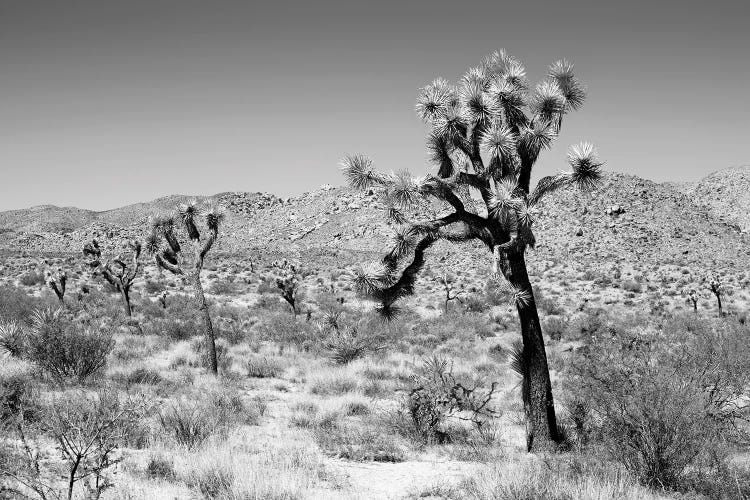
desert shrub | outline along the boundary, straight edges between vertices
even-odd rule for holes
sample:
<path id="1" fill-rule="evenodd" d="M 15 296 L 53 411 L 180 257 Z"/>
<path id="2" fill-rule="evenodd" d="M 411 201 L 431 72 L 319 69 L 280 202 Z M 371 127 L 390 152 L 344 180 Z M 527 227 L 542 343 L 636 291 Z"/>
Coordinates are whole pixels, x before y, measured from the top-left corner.
<path id="1" fill-rule="evenodd" d="M 173 461 L 170 459 L 161 455 L 155 455 L 150 458 L 145 470 L 146 475 L 150 478 L 155 479 L 173 480 L 176 476 Z"/>
<path id="2" fill-rule="evenodd" d="M 487 311 L 491 305 L 485 296 L 477 293 L 473 293 L 468 295 L 467 297 L 462 300 L 463 305 L 465 310 L 470 313 L 482 313 Z"/>
<path id="3" fill-rule="evenodd" d="M 155 385 L 165 382 L 163 378 L 156 370 L 140 367 L 128 373 L 123 380 L 129 386 L 138 384 Z"/>
<path id="4" fill-rule="evenodd" d="M 436 356 L 425 359 L 415 371 L 412 380 L 405 388 L 406 396 L 402 399 L 401 407 L 388 416 L 388 421 L 401 435 L 421 443 L 449 442 L 454 439 L 453 433 L 460 431 L 450 425 L 457 420 L 469 422 L 480 428 L 488 419 L 497 413 L 491 404 L 496 389 L 496 384 L 485 387 L 481 380 L 468 378 L 454 373 L 452 364 L 448 359 Z"/>
<path id="5" fill-rule="evenodd" d="M 664 497 L 639 486 L 633 478 L 616 469 L 610 468 L 588 466 L 581 468 L 576 464 L 571 466 L 556 461 L 550 462 L 518 462 L 495 464 L 480 470 L 454 487 L 449 498 L 472 500 L 598 500 L 607 499 L 630 500 L 656 500 Z"/>
<path id="6" fill-rule="evenodd" d="M 218 431 L 217 423 L 217 415 L 205 405 L 182 398 L 168 405 L 159 413 L 159 421 L 164 431 L 172 436 L 178 444 L 185 446 L 189 449 L 193 448 L 202 443 L 209 437 Z"/>
<path id="7" fill-rule="evenodd" d="M 750 332 L 734 322 L 701 320 L 690 315 L 666 320 L 657 324 L 631 324 L 613 334 L 602 334 L 592 337 L 587 350 L 580 350 L 568 369 L 570 393 L 574 401 L 586 401 L 587 408 L 581 410 L 576 427 L 585 430 L 611 458 L 621 463 L 645 484 L 677 488 L 683 483 L 686 471 L 714 471 L 724 463 L 728 444 L 746 438 L 736 423 L 748 416 L 748 410 L 735 405 L 750 382 L 750 375 L 745 368 L 750 360 L 750 352 L 746 340 Z"/>
<path id="8" fill-rule="evenodd" d="M 566 332 L 568 327 L 568 322 L 563 318 L 559 316 L 548 316 L 544 318 L 542 326 L 542 331 L 548 335 L 553 340 L 560 340 Z"/>
<path id="9" fill-rule="evenodd" d="M 0 318 L 7 321 L 18 321 L 24 323 L 28 323 L 34 310 L 43 307 L 44 301 L 38 298 L 27 295 L 23 290 L 9 286 L 0 286 Z"/>
<path id="10" fill-rule="evenodd" d="M 394 436 L 385 433 L 380 429 L 365 425 L 350 425 L 340 423 L 317 428 L 314 432 L 314 436 L 317 443 L 326 454 L 334 457 L 357 461 L 394 462 L 401 462 L 405 460 L 405 453 L 404 446 L 397 442 Z"/>
<path id="11" fill-rule="evenodd" d="M 22 275 L 19 280 L 20 284 L 28 287 L 43 285 L 46 281 L 43 273 L 35 271 L 29 271 Z"/>
<path id="12" fill-rule="evenodd" d="M 333 372 L 324 374 L 317 376 L 311 380 L 309 390 L 311 394 L 326 396 L 340 395 L 356 391 L 360 385 L 358 378 L 350 374 L 342 372 Z"/>
<path id="13" fill-rule="evenodd" d="M 292 500 L 310 497 L 310 493 L 326 474 L 326 470 L 319 454 L 314 449 L 287 445 L 272 445 L 259 448 L 251 448 L 247 454 L 224 445 L 220 449 L 207 447 L 195 451 L 187 457 L 187 465 L 178 472 L 178 477 L 191 487 L 199 491 L 204 498 L 231 499 Z"/>
<path id="14" fill-rule="evenodd" d="M 449 340 L 453 342 L 463 350 L 469 345 L 476 341 L 477 337 L 485 338 L 493 335 L 490 324 L 486 315 L 477 313 L 455 314 L 450 313 L 436 318 L 418 320 L 414 325 L 413 332 L 407 339 L 418 354 L 425 354 L 441 347 L 445 348 Z"/>
<path id="15" fill-rule="evenodd" d="M 147 294 L 152 295 L 158 294 L 166 290 L 166 287 L 163 282 L 159 281 L 146 280 L 144 288 Z"/>
<path id="16" fill-rule="evenodd" d="M 29 421 L 33 419 L 38 409 L 36 402 L 37 398 L 34 393 L 34 388 L 30 376 L 22 370 L 13 370 L 0 374 L 0 428 L 4 427 L 12 423 L 18 418 Z"/>
<path id="17" fill-rule="evenodd" d="M 328 357 L 335 363 L 341 365 L 347 364 L 366 355 L 366 354 L 380 350 L 381 346 L 375 343 L 376 340 L 369 338 L 358 332 L 356 328 L 349 328 L 343 331 L 338 331 L 332 332 L 324 342 L 324 348 L 327 352 Z"/>
<path id="18" fill-rule="evenodd" d="M 563 315 L 565 311 L 554 299 L 550 297 L 537 287 L 533 287 L 534 299 L 540 312 L 544 315 Z"/>
<path id="19" fill-rule="evenodd" d="M 130 397 L 122 398 L 113 393 L 105 391 L 94 393 L 75 391 L 53 397 L 41 413 L 35 431 L 30 430 L 27 422 L 21 421 L 15 426 L 16 438 L 22 442 L 23 453 L 16 455 L 15 471 L 5 476 L 12 491 L 32 491 L 42 498 L 100 498 L 103 492 L 113 486 L 114 473 L 110 470 L 124 458 L 117 450 L 128 440 L 131 433 L 147 415 L 152 405 L 143 397 Z M 48 444 L 41 436 L 46 436 L 54 442 L 62 463 L 51 463 L 46 459 Z M 55 477 L 60 477 L 64 480 L 65 490 L 59 488 Z"/>
<path id="20" fill-rule="evenodd" d="M 245 406 L 239 394 L 225 391 L 212 391 L 202 396 L 201 401 L 191 400 L 186 397 L 181 397 L 164 406 L 159 414 L 159 421 L 163 430 L 173 438 L 179 444 L 191 449 L 200 445 L 213 435 L 220 435 L 225 436 L 232 429 L 243 424 L 256 424 L 259 416 L 253 409 Z"/>
<path id="21" fill-rule="evenodd" d="M 144 325 L 144 334 L 149 335 L 156 335 L 166 337 L 177 341 L 190 339 L 200 334 L 199 328 L 197 322 L 193 321 L 187 321 L 169 318 L 163 319 L 153 319 Z"/>
<path id="22" fill-rule="evenodd" d="M 229 279 L 217 279 L 212 283 L 208 289 L 208 292 L 215 295 L 234 295 L 239 293 L 239 284 Z"/>
<path id="23" fill-rule="evenodd" d="M 260 295 L 268 294 L 271 295 L 278 295 L 278 290 L 275 283 L 273 279 L 265 279 L 260 281 L 258 285 L 257 292 Z"/>
<path id="24" fill-rule="evenodd" d="M 108 356 L 115 346 L 115 342 L 111 333 L 104 331 L 98 331 L 89 326 L 85 327 L 74 322 L 65 316 L 61 310 L 48 310 L 36 311 L 33 320 L 33 325 L 27 337 L 27 357 L 56 380 L 61 381 L 73 379 L 82 382 L 99 371 L 105 366 Z"/>
<path id="25" fill-rule="evenodd" d="M 632 280 L 626 280 L 622 282 L 621 287 L 625 291 L 634 293 L 638 293 L 642 292 L 642 286 L 638 281 Z"/>
<path id="26" fill-rule="evenodd" d="M 291 315 L 286 311 L 265 314 L 261 321 L 256 325 L 257 332 L 261 340 L 270 340 L 285 345 L 292 345 L 306 351 L 310 351 L 319 345 L 319 338 L 318 333 L 310 323 L 301 321 Z"/>
<path id="27" fill-rule="evenodd" d="M 284 373 L 286 366 L 278 359 L 265 356 L 253 355 L 246 361 L 245 365 L 248 377 L 253 378 L 278 378 Z"/>

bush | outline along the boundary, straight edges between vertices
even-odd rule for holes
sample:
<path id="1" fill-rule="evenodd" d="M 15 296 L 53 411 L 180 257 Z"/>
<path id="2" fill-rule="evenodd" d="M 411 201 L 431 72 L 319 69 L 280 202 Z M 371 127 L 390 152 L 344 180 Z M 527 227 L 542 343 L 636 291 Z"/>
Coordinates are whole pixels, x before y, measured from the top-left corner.
<path id="1" fill-rule="evenodd" d="M 324 347 L 329 357 L 335 364 L 344 365 L 349 363 L 364 356 L 368 353 L 380 350 L 381 346 L 377 345 L 374 340 L 358 333 L 356 328 L 350 328 L 346 331 L 334 331 L 324 343 Z"/>
<path id="2" fill-rule="evenodd" d="M 185 397 L 180 398 L 166 406 L 159 414 L 159 420 L 163 429 L 174 438 L 177 443 L 192 449 L 200 445 L 210 437 L 216 434 L 225 435 L 233 428 L 242 424 L 256 424 L 259 417 L 257 413 L 245 407 L 240 396 L 226 391 L 218 391 L 205 394 L 200 401 L 191 400 Z"/>
<path id="3" fill-rule="evenodd" d="M 315 440 L 326 454 L 339 458 L 358 461 L 393 462 L 401 462 L 405 460 L 404 448 L 396 442 L 393 436 L 386 434 L 380 429 L 376 429 L 369 426 L 334 424 L 323 428 L 317 428 L 314 433 Z"/>
<path id="4" fill-rule="evenodd" d="M 634 293 L 642 293 L 642 285 L 634 280 L 625 280 L 621 286 L 623 290 Z"/>
<path id="5" fill-rule="evenodd" d="M 44 276 L 42 273 L 35 271 L 29 271 L 21 276 L 19 281 L 21 285 L 27 286 L 31 287 L 45 284 L 46 281 Z"/>
<path id="6" fill-rule="evenodd" d="M 239 293 L 239 287 L 236 282 L 225 279 L 217 279 L 208 287 L 208 292 L 215 295 L 234 295 Z"/>
<path id="7" fill-rule="evenodd" d="M 246 361 L 247 376 L 251 378 L 278 378 L 284 373 L 285 367 L 279 360 L 262 356 L 254 356 Z"/>
<path id="8" fill-rule="evenodd" d="M 55 498 L 100 498 L 102 493 L 113 486 L 113 474 L 108 471 L 118 464 L 124 457 L 117 451 L 129 438 L 150 409 L 149 403 L 142 397 L 120 398 L 115 394 L 104 391 L 96 393 L 77 391 L 54 397 L 41 414 L 37 427 L 40 432 L 54 442 L 62 462 L 50 463 L 47 459 L 48 440 L 44 440 L 21 422 L 15 427 L 18 439 L 23 443 L 24 453 L 17 455 L 14 472 L 6 477 L 10 491 L 35 491 L 42 499 L 53 493 Z M 65 479 L 66 491 L 58 493 L 45 479 L 56 476 Z"/>
<path id="9" fill-rule="evenodd" d="M 158 455 L 151 457 L 145 469 L 146 474 L 149 478 L 156 479 L 162 479 L 171 480 L 176 477 L 173 461 L 165 457 Z"/>
<path id="10" fill-rule="evenodd" d="M 157 319 L 145 324 L 144 333 L 167 337 L 177 341 L 190 339 L 200 334 L 197 323 L 193 321 L 175 320 L 177 319 Z"/>
<path id="11" fill-rule="evenodd" d="M 27 338 L 27 357 L 55 379 L 59 381 L 74 379 L 81 382 L 100 371 L 105 366 L 108 356 L 116 344 L 111 333 L 94 331 L 86 329 L 65 317 L 62 310 L 36 311 L 33 320 L 33 326 Z"/>
<path id="12" fill-rule="evenodd" d="M 35 398 L 33 392 L 33 387 L 29 376 L 26 373 L 19 371 L 9 373 L 0 375 L 0 428 L 12 422 L 15 418 L 19 417 L 24 420 L 28 420 L 32 419 L 36 409 Z"/>
<path id="13" fill-rule="evenodd" d="M 42 307 L 43 303 L 42 300 L 28 295 L 23 291 L 14 287 L 4 286 L 0 286 L 0 318 L 7 320 L 13 320 L 28 324 L 33 311 L 38 308 Z"/>
<path id="14" fill-rule="evenodd" d="M 614 335 L 599 335 L 592 338 L 588 350 L 580 350 L 568 369 L 570 392 L 576 408 L 576 432 L 592 436 L 597 444 L 605 449 L 613 459 L 621 463 L 645 484 L 677 488 L 682 484 L 687 470 L 714 470 L 724 464 L 727 443 L 744 438 L 736 422 L 748 417 L 748 411 L 735 405 L 750 382 L 750 375 L 745 368 L 750 361 L 750 349 L 747 345 L 748 330 L 733 322 L 700 320 L 691 315 L 655 324 L 632 325 Z M 586 401 L 586 407 L 580 407 L 580 401 Z"/>
<path id="15" fill-rule="evenodd" d="M 481 427 L 488 419 L 496 414 L 490 403 L 496 390 L 495 382 L 489 387 L 483 387 L 480 380 L 468 380 L 453 373 L 452 364 L 445 358 L 434 356 L 424 360 L 422 364 L 415 372 L 412 380 L 406 389 L 407 395 L 403 400 L 401 408 L 390 415 L 390 423 L 398 432 L 406 437 L 424 444 L 450 442 L 454 439 L 453 433 L 458 429 L 451 429 L 450 422 L 458 420 L 471 422 L 476 427 Z"/>
<path id="16" fill-rule="evenodd" d="M 564 318 L 557 316 L 548 316 L 543 321 L 542 330 L 553 340 L 560 341 L 568 328 L 568 322 Z"/>

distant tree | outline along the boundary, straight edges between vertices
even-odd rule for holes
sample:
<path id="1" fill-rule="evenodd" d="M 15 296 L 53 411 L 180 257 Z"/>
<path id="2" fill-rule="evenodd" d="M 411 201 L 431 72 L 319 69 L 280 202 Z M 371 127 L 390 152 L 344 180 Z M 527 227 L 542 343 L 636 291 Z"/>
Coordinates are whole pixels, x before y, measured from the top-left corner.
<path id="1" fill-rule="evenodd" d="M 67 278 L 68 280 L 67 273 L 60 267 L 55 274 L 49 271 L 46 273 L 45 280 L 50 289 L 54 292 L 61 306 L 65 307 L 64 297 L 66 292 Z"/>
<path id="2" fill-rule="evenodd" d="M 83 247 L 83 254 L 90 259 L 88 263 L 96 275 L 101 275 L 121 295 L 126 315 L 132 317 L 132 310 L 130 296 L 130 290 L 137 276 L 140 269 L 139 259 L 141 254 L 142 247 L 140 242 L 136 240 L 129 240 L 126 246 L 131 252 L 129 260 L 120 255 L 110 260 L 102 261 L 102 253 L 98 240 L 94 239 Z"/>
<path id="3" fill-rule="evenodd" d="M 688 298 L 691 303 L 692 303 L 694 311 L 694 313 L 697 313 L 698 311 L 697 305 L 699 298 L 697 291 L 695 289 L 691 289 L 688 294 Z"/>
<path id="4" fill-rule="evenodd" d="M 458 298 L 460 291 L 454 291 L 454 277 L 447 273 L 445 273 L 437 279 L 443 287 L 445 295 L 444 302 L 444 313 L 447 314 L 448 312 L 449 302 Z"/>
<path id="5" fill-rule="evenodd" d="M 523 395 L 527 424 L 527 446 L 529 450 L 548 448 L 559 438 L 543 335 L 525 261 L 525 249 L 536 244 L 532 228 L 535 220 L 534 209 L 545 196 L 558 189 L 573 186 L 586 190 L 596 187 L 600 179 L 602 166 L 592 145 L 585 142 L 571 148 L 568 154 L 569 171 L 541 178 L 532 190 L 530 183 L 533 168 L 541 151 L 549 148 L 556 137 L 566 114 L 581 107 L 585 97 L 585 90 L 573 73 L 573 64 L 563 60 L 551 65 L 547 78 L 530 91 L 524 68 L 518 60 L 501 51 L 488 56 L 478 67 L 470 69 L 456 86 L 440 78 L 422 89 L 417 101 L 416 111 L 431 128 L 427 144 L 438 174 L 415 178 L 407 171 L 388 174 L 375 170 L 370 159 L 360 155 L 346 157 L 341 168 L 353 188 L 379 192 L 391 220 L 399 224 L 392 248 L 377 266 L 359 269 L 355 278 L 356 289 L 379 302 L 378 311 L 388 319 L 397 313 L 396 300 L 413 293 L 417 275 L 424 264 L 426 251 L 441 240 L 457 243 L 478 240 L 485 244 L 493 256 L 493 278 L 512 292 L 520 321 L 523 344 Z M 406 216 L 411 210 L 428 208 L 431 199 L 436 200 L 451 211 L 433 220 L 412 221 Z M 471 193 L 479 193 L 483 203 L 477 209 Z"/>
<path id="6" fill-rule="evenodd" d="M 708 290 L 715 296 L 717 303 L 718 309 L 718 313 L 719 317 L 723 317 L 723 311 L 722 302 L 721 298 L 725 290 L 720 276 L 715 273 L 705 277 L 704 280 L 704 284 L 707 290 Z"/>
<path id="7" fill-rule="evenodd" d="M 153 255 L 158 269 L 164 269 L 174 274 L 187 276 L 193 284 L 194 296 L 203 319 L 206 344 L 209 350 L 208 354 L 210 369 L 214 374 L 218 374 L 218 366 L 214 331 L 200 276 L 207 255 L 218 238 L 220 225 L 224 218 L 224 210 L 215 205 L 200 207 L 196 201 L 179 205 L 174 213 L 158 215 L 151 219 L 152 231 L 146 243 L 146 250 Z M 192 246 L 192 253 L 185 252 L 177 237 L 178 228 L 183 229 L 188 237 L 186 244 Z M 198 220 L 202 215 L 205 223 L 205 230 L 198 230 Z"/>
<path id="8" fill-rule="evenodd" d="M 301 280 L 301 273 L 299 267 L 285 259 L 282 261 L 275 261 L 272 266 L 275 273 L 275 283 L 280 292 L 283 299 L 290 305 L 293 315 L 297 315 L 300 301 L 302 297 Z"/>

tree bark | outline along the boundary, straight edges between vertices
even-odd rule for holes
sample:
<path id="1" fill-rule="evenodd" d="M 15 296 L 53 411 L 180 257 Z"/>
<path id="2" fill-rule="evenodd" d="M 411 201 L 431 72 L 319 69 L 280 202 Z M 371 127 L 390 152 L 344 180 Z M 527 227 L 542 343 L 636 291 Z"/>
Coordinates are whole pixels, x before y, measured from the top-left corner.
<path id="1" fill-rule="evenodd" d="M 723 313 L 722 304 L 720 293 L 716 293 L 715 291 L 715 295 L 717 300 L 718 310 L 718 314 L 720 318 L 723 317 Z"/>
<path id="2" fill-rule="evenodd" d="M 528 292 L 531 296 L 524 302 L 518 301 L 516 305 L 521 326 L 523 345 L 523 375 L 524 407 L 526 415 L 526 423 L 527 451 L 536 451 L 553 448 L 558 439 L 557 425 L 549 371 L 544 342 L 537 309 L 528 275 L 523 252 L 513 251 L 507 253 L 501 253 L 500 264 L 504 277 L 513 285 Z"/>
<path id="3" fill-rule="evenodd" d="M 208 306 L 204 293 L 200 277 L 200 270 L 195 270 L 192 277 L 194 288 L 194 296 L 196 301 L 204 323 L 206 346 L 208 350 L 210 369 L 214 375 L 218 375 L 218 366 L 215 339 L 212 323 Z"/>
<path id="4" fill-rule="evenodd" d="M 129 295 L 129 289 L 124 287 L 121 287 L 121 294 L 123 301 L 126 314 L 128 317 L 132 317 L 132 310 Z"/>

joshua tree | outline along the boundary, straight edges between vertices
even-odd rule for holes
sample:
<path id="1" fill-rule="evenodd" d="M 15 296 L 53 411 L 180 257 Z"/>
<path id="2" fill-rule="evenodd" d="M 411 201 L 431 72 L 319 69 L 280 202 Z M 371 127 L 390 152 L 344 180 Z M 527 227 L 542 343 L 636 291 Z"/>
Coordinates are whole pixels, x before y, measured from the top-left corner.
<path id="1" fill-rule="evenodd" d="M 132 310 L 130 298 L 130 290 L 135 280 L 140 269 L 140 265 L 139 260 L 142 248 L 141 243 L 136 240 L 132 240 L 128 241 L 127 246 L 132 253 L 128 262 L 121 256 L 102 262 L 102 252 L 97 239 L 92 239 L 92 241 L 84 246 L 83 251 L 84 255 L 89 258 L 89 265 L 94 271 L 94 275 L 99 274 L 120 293 L 127 316 L 132 316 Z"/>
<path id="2" fill-rule="evenodd" d="M 194 286 L 194 295 L 203 319 L 206 343 L 209 350 L 210 369 L 216 375 L 218 371 L 215 338 L 209 310 L 200 277 L 205 259 L 218 237 L 220 225 L 224 217 L 224 210 L 214 205 L 199 207 L 196 200 L 186 204 L 181 204 L 173 214 L 155 216 L 152 220 L 152 232 L 147 241 L 146 248 L 154 257 L 158 270 L 164 269 L 174 274 L 188 276 Z M 186 255 L 177 237 L 178 226 L 186 231 L 188 243 L 192 248 L 192 255 Z M 206 229 L 202 234 L 197 225 L 200 214 L 204 217 Z"/>
<path id="3" fill-rule="evenodd" d="M 386 318 L 394 317 L 397 299 L 413 293 L 417 275 L 424 264 L 426 251 L 440 240 L 458 243 L 474 240 L 484 243 L 493 256 L 493 278 L 512 291 L 520 321 L 523 345 L 523 395 L 527 424 L 527 446 L 529 451 L 549 447 L 559 439 L 547 360 L 540 322 L 525 262 L 525 249 L 536 244 L 532 229 L 535 208 L 547 194 L 572 185 L 587 190 L 596 187 L 601 176 L 601 166 L 592 144 L 584 143 L 572 147 L 568 154 L 569 171 L 540 178 L 533 190 L 530 184 L 532 170 L 541 151 L 550 147 L 560 129 L 564 115 L 582 106 L 586 93 L 573 73 L 573 65 L 566 61 L 558 61 L 550 67 L 548 77 L 530 91 L 522 64 L 502 50 L 489 56 L 478 67 L 470 69 L 456 86 L 440 78 L 421 90 L 416 105 L 417 114 L 432 128 L 426 142 L 438 174 L 414 178 L 407 172 L 385 174 L 375 170 L 369 158 L 359 155 L 346 158 L 341 168 L 353 188 L 376 191 L 380 194 L 391 220 L 401 225 L 395 234 L 393 247 L 378 265 L 358 270 L 354 280 L 359 292 L 377 300 L 379 312 Z M 432 198 L 451 211 L 432 220 L 412 221 L 406 215 L 414 209 L 424 209 Z M 471 193 L 478 193 L 482 201 L 476 209 Z"/>
<path id="4" fill-rule="evenodd" d="M 276 285 L 285 301 L 290 305 L 293 315 L 296 316 L 297 314 L 298 303 L 301 297 L 301 291 L 300 286 L 301 282 L 299 268 L 285 259 L 284 261 L 277 261 L 273 263 L 273 267 L 277 272 L 278 276 L 276 276 L 275 281 Z"/>
<path id="5" fill-rule="evenodd" d="M 65 307 L 64 297 L 66 290 L 67 278 L 67 274 L 63 269 L 58 269 L 56 273 L 47 272 L 45 277 L 47 284 L 57 297 L 61 306 Z"/>
<path id="6" fill-rule="evenodd" d="M 444 309 L 444 313 L 447 314 L 448 310 L 449 302 L 458 298 L 460 291 L 456 292 L 453 287 L 454 280 L 452 276 L 448 275 L 448 273 L 444 273 L 439 279 L 439 281 L 443 287 L 445 292 Z"/>
<path id="7" fill-rule="evenodd" d="M 724 288 L 719 275 L 717 274 L 713 274 L 704 278 L 704 282 L 707 289 L 716 297 L 718 308 L 718 313 L 719 317 L 723 317 L 723 313 L 722 302 L 721 297 L 724 291 Z"/>

